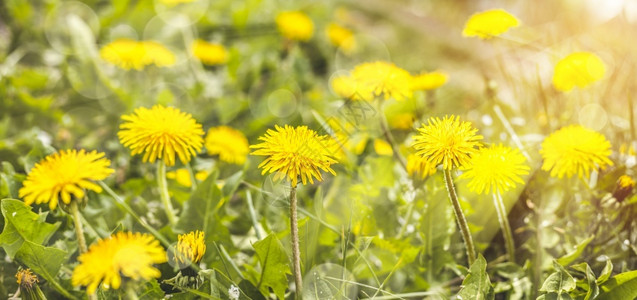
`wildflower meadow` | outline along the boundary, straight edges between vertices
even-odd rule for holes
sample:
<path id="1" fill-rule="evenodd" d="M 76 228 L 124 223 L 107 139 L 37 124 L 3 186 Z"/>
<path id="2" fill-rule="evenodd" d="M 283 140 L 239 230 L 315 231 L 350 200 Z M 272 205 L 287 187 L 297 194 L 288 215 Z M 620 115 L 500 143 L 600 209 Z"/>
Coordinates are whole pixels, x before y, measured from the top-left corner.
<path id="1" fill-rule="evenodd" d="M 539 299 L 637 300 L 637 122 L 635 118 L 637 59 L 637 2 L 630 0 L 453 1 L 377 0 L 363 1 L 189 0 L 3 0 L 0 9 L 0 299 L 326 299 Z"/>

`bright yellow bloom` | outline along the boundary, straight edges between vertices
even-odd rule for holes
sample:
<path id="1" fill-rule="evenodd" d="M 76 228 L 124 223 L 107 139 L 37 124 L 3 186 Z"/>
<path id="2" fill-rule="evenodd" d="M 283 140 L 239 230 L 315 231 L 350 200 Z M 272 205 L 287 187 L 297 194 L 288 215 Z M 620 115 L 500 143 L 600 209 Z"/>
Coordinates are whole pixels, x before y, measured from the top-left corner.
<path id="1" fill-rule="evenodd" d="M 227 51 L 223 45 L 214 43 L 210 43 L 203 40 L 197 39 L 192 43 L 191 47 L 191 51 L 192 55 L 198 59 L 203 63 L 209 65 L 218 65 L 226 63 L 228 56 Z"/>
<path id="2" fill-rule="evenodd" d="M 165 5 L 170 6 L 174 6 L 185 3 L 190 3 L 195 1 L 197 0 L 159 0 L 159 2 Z"/>
<path id="3" fill-rule="evenodd" d="M 295 11 L 286 11 L 278 14 L 275 21 L 277 25 L 279 32 L 285 37 L 291 40 L 308 41 L 313 35 L 314 25 L 311 19 L 305 14 L 301 12 Z"/>
<path id="4" fill-rule="evenodd" d="M 526 164 L 525 158 L 518 149 L 514 149 L 501 145 L 493 145 L 490 147 L 481 149 L 471 157 L 470 163 L 466 166 L 465 171 L 459 178 L 471 179 L 467 186 L 470 190 L 479 194 L 492 192 L 497 193 L 505 192 L 515 187 L 516 183 L 524 183 L 520 177 L 529 173 L 529 168 Z"/>
<path id="5" fill-rule="evenodd" d="M 91 181 L 103 180 L 115 171 L 109 168 L 111 162 L 104 157 L 105 153 L 99 153 L 95 151 L 88 153 L 83 149 L 79 151 L 75 150 L 62 150 L 57 153 L 48 156 L 34 166 L 23 183 L 23 187 L 19 191 L 19 197 L 23 198 L 27 205 L 44 203 L 49 203 L 50 210 L 54 210 L 58 206 L 59 197 L 66 204 L 71 203 L 71 195 L 78 199 L 84 197 L 86 188 L 98 193 L 102 191 L 101 187 Z"/>
<path id="6" fill-rule="evenodd" d="M 195 121 L 190 114 L 182 112 L 175 108 L 156 105 L 149 109 L 142 107 L 135 110 L 134 114 L 121 116 L 125 122 L 121 124 L 118 134 L 121 143 L 132 150 L 132 155 L 144 153 L 143 161 L 154 163 L 156 159 L 163 159 L 167 166 L 175 165 L 175 153 L 183 163 L 186 163 L 201 150 L 203 143 L 203 133 L 202 126 Z"/>
<path id="7" fill-rule="evenodd" d="M 335 23 L 330 23 L 326 28 L 326 34 L 330 42 L 336 47 L 340 47 L 344 52 L 349 53 L 354 50 L 356 45 L 353 32 L 350 30 Z"/>
<path id="8" fill-rule="evenodd" d="M 87 293 L 93 294 L 100 283 L 117 290 L 121 286 L 122 275 L 133 280 L 147 280 L 161 276 L 160 271 L 152 265 L 167 262 L 166 253 L 159 243 L 152 235 L 139 233 L 125 232 L 119 232 L 106 239 L 101 239 L 89 247 L 88 252 L 81 254 L 78 258 L 79 264 L 73 271 L 71 280 L 74 286 L 87 286 Z"/>
<path id="9" fill-rule="evenodd" d="M 489 39 L 495 36 L 498 36 L 506 32 L 511 28 L 519 26 L 519 20 L 514 16 L 502 9 L 493 9 L 473 14 L 473 15 L 468 19 L 463 30 L 462 35 L 465 37 L 478 37 L 482 39 Z"/>
<path id="10" fill-rule="evenodd" d="M 413 76 L 411 82 L 411 90 L 432 90 L 438 88 L 446 83 L 448 79 L 448 75 L 446 73 L 439 71 L 435 71 L 427 73 L 423 73 L 419 75 Z"/>
<path id="11" fill-rule="evenodd" d="M 481 146 L 480 140 L 484 137 L 476 134 L 478 130 L 472 127 L 471 122 L 461 122 L 458 116 L 445 116 L 443 120 L 433 117 L 429 119 L 427 124 L 418 129 L 419 134 L 414 137 L 413 147 L 417 150 L 416 154 L 428 160 L 428 162 L 436 166 L 443 163 L 443 169 L 451 169 L 455 167 L 462 167 L 468 164 L 471 156 L 477 152 L 477 147 Z"/>
<path id="12" fill-rule="evenodd" d="M 153 41 L 135 41 L 130 39 L 122 38 L 114 41 L 104 46 L 100 51 L 100 55 L 104 60 L 121 68 L 127 70 L 134 69 L 141 70 L 146 66 L 154 64 L 159 67 L 164 67 L 173 65 L 176 60 L 174 54 L 162 45 Z"/>
<path id="13" fill-rule="evenodd" d="M 171 171 L 166 173 L 166 178 L 176 180 L 178 184 L 182 185 L 186 187 L 191 187 L 192 183 L 189 171 L 185 168 L 180 168 L 175 171 Z M 209 173 L 206 171 L 200 171 L 195 174 L 195 180 L 201 181 L 206 179 Z"/>
<path id="14" fill-rule="evenodd" d="M 409 175 L 419 174 L 422 179 L 435 173 L 436 171 L 436 165 L 432 164 L 426 159 L 417 155 L 413 154 L 409 154 L 407 158 L 407 171 Z"/>
<path id="15" fill-rule="evenodd" d="M 544 160 L 541 170 L 550 171 L 550 176 L 561 178 L 565 176 L 570 177 L 576 174 L 581 178 L 588 177 L 591 171 L 598 168 L 603 168 L 613 164 L 608 157 L 611 155 L 611 146 L 609 142 L 602 134 L 578 125 L 571 125 L 558 130 L 547 137 L 541 145 L 540 153 Z"/>
<path id="16" fill-rule="evenodd" d="M 273 180 L 279 180 L 286 176 L 290 179 L 293 187 L 297 185 L 299 175 L 303 184 L 309 182 L 313 184 L 313 177 L 320 181 L 324 180 L 323 179 L 320 169 L 335 175 L 334 170 L 329 166 L 336 162 L 330 151 L 333 146 L 333 142 L 330 136 L 324 135 L 320 136 L 314 131 L 305 126 L 294 127 L 287 125 L 283 127 L 276 125 L 275 130 L 269 129 L 264 136 L 258 138 L 263 142 L 249 147 L 257 150 L 250 154 L 255 155 L 268 156 L 258 167 L 263 169 L 261 174 L 277 172 Z"/>
<path id="17" fill-rule="evenodd" d="M 338 76 L 333 78 L 330 82 L 333 90 L 337 95 L 346 99 L 357 100 L 365 100 L 369 101 L 373 100 L 373 90 L 368 86 L 363 85 L 358 83 L 353 77 L 349 76 Z"/>
<path id="18" fill-rule="evenodd" d="M 386 141 L 382 139 L 378 138 L 375 138 L 373 144 L 375 152 L 379 155 L 386 156 L 392 156 L 393 154 L 393 150 L 390 144 Z"/>
<path id="19" fill-rule="evenodd" d="M 218 154 L 221 161 L 223 161 L 240 165 L 244 163 L 249 152 L 249 144 L 247 138 L 239 131 L 233 128 L 226 126 L 217 126 L 209 129 L 208 133 L 205 140 L 205 145 L 209 154 L 214 155 Z"/>
<path id="20" fill-rule="evenodd" d="M 414 123 L 415 117 L 416 116 L 412 113 L 402 113 L 394 115 L 389 121 L 389 124 L 392 128 L 399 129 L 407 130 L 412 129 Z"/>
<path id="21" fill-rule="evenodd" d="M 174 254 L 174 259 L 178 264 L 180 269 L 188 267 L 191 263 L 196 264 L 200 262 L 204 255 L 206 250 L 205 239 L 204 232 L 198 230 L 186 234 L 182 234 L 178 236 L 178 242 Z"/>
<path id="22" fill-rule="evenodd" d="M 562 59 L 556 64 L 552 81 L 555 88 L 561 91 L 570 91 L 575 87 L 584 88 L 601 79 L 604 77 L 606 70 L 605 64 L 599 57 L 592 53 L 586 52 L 575 52 Z"/>
<path id="23" fill-rule="evenodd" d="M 353 79 L 357 85 L 357 91 L 362 94 L 362 98 L 366 100 L 374 96 L 382 96 L 386 99 L 393 98 L 397 100 L 403 100 L 412 96 L 412 91 L 411 86 L 412 76 L 405 70 L 387 62 L 377 61 L 378 62 L 363 63 L 356 66 L 351 73 Z M 371 92 L 371 95 L 366 93 Z"/>

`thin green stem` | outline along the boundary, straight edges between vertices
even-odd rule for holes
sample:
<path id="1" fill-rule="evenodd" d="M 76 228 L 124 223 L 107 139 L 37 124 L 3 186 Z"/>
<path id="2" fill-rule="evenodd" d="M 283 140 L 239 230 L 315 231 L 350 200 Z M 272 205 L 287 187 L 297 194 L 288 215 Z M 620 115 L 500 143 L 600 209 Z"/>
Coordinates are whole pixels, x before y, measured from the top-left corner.
<path id="1" fill-rule="evenodd" d="M 253 203 L 252 197 L 250 191 L 246 191 L 246 200 L 248 205 L 249 213 L 255 232 L 256 235 L 258 240 L 262 240 L 263 238 L 258 221 L 257 222 L 256 212 Z"/>
<path id="2" fill-rule="evenodd" d="M 70 210 L 74 223 L 78 244 L 80 254 L 87 253 L 87 246 L 81 222 L 81 217 L 79 211 L 78 205 L 76 200 L 72 200 L 70 204 Z"/>
<path id="3" fill-rule="evenodd" d="M 392 148 L 394 158 L 400 163 L 404 170 L 407 170 L 407 163 L 404 157 L 400 154 L 400 150 L 398 147 L 388 126 L 384 111 L 382 109 L 382 104 L 378 104 L 377 108 L 380 115 L 380 123 L 381 129 L 385 138 Z"/>
<path id="4" fill-rule="evenodd" d="M 466 249 L 468 260 L 469 266 L 472 265 L 476 258 L 475 250 L 474 245 L 470 231 L 465 217 L 460 205 L 453 183 L 450 169 L 444 169 L 444 174 L 445 182 L 448 193 L 449 198 L 453 207 L 456 220 L 462 234 Z"/>
<path id="5" fill-rule="evenodd" d="M 175 226 L 176 222 L 176 218 L 173 207 L 171 202 L 167 185 L 166 176 L 166 166 L 162 159 L 158 163 L 157 174 L 157 178 L 158 184 L 160 191 L 160 197 L 170 224 Z"/>
<path id="6" fill-rule="evenodd" d="M 299 240 L 298 233 L 297 210 L 297 206 L 296 187 L 292 185 L 290 192 L 290 216 L 291 234 L 293 261 L 293 271 L 295 279 L 296 289 L 296 299 L 301 299 L 302 287 L 302 276 L 300 262 L 300 257 Z"/>
<path id="7" fill-rule="evenodd" d="M 503 233 L 506 245 L 506 250 L 510 261 L 515 263 L 515 246 L 514 242 L 511 228 L 508 219 L 506 210 L 501 194 L 497 190 L 493 195 L 493 199 L 501 229 Z"/>
<path id="8" fill-rule="evenodd" d="M 128 283 L 126 289 L 126 299 L 131 300 L 135 300 L 139 299 L 136 292 L 134 284 Z"/>

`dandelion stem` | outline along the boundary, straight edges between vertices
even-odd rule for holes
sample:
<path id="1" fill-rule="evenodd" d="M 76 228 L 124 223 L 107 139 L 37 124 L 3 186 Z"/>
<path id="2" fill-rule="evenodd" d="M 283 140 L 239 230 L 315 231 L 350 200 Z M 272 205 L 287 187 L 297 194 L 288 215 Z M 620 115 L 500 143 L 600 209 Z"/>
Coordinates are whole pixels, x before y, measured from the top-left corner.
<path id="1" fill-rule="evenodd" d="M 136 300 L 139 299 L 135 290 L 135 285 L 131 283 L 128 283 L 126 289 L 126 299 L 132 300 Z"/>
<path id="2" fill-rule="evenodd" d="M 81 222 L 81 218 L 77 202 L 76 200 L 72 200 L 70 204 L 70 208 L 71 214 L 74 222 L 78 243 L 80 255 L 87 252 L 87 247 Z"/>
<path id="3" fill-rule="evenodd" d="M 298 238 L 297 208 L 296 187 L 292 185 L 290 192 L 290 213 L 291 235 L 292 244 L 293 260 L 293 270 L 295 279 L 296 289 L 296 299 L 301 299 L 302 285 L 302 279 L 300 261 L 299 236 Z"/>
<path id="4" fill-rule="evenodd" d="M 388 126 L 386 118 L 383 110 L 382 109 L 382 105 L 378 104 L 378 109 L 380 116 L 380 123 L 381 129 L 385 138 L 392 148 L 394 158 L 400 163 L 404 170 L 407 170 L 407 164 L 405 158 L 401 155 L 391 132 Z"/>
<path id="5" fill-rule="evenodd" d="M 499 191 L 493 192 L 493 199 L 501 229 L 503 233 L 506 245 L 506 249 L 510 262 L 515 262 L 515 246 L 511 229 L 507 216 L 506 209 L 504 205 L 502 197 Z"/>
<path id="6" fill-rule="evenodd" d="M 162 159 L 158 163 L 157 176 L 158 184 L 160 191 L 160 197 L 163 203 L 165 210 L 166 214 L 171 225 L 176 225 L 176 218 L 171 202 L 168 190 L 166 178 L 166 166 Z"/>
<path id="7" fill-rule="evenodd" d="M 465 245 L 468 259 L 469 266 L 472 265 L 476 258 L 475 250 L 471 234 L 469 230 L 468 224 L 465 217 L 460 205 L 453 183 L 451 175 L 451 170 L 447 169 L 444 169 L 445 181 L 448 195 L 453 207 L 456 220 L 461 231 Z"/>

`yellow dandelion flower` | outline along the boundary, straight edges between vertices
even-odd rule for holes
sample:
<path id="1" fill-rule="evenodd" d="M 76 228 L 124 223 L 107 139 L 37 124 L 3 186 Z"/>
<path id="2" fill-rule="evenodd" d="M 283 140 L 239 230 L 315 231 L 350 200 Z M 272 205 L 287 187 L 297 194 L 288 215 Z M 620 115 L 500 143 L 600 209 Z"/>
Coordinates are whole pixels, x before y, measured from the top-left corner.
<path id="1" fill-rule="evenodd" d="M 192 55 L 198 59 L 203 63 L 209 65 L 218 65 L 226 63 L 228 59 L 228 53 L 226 49 L 223 45 L 214 43 L 210 43 L 203 40 L 194 40 L 191 46 L 191 51 Z"/>
<path id="2" fill-rule="evenodd" d="M 339 47 L 345 52 L 349 53 L 355 49 L 355 42 L 354 35 L 352 31 L 335 23 L 330 23 L 326 28 L 326 34 L 329 40 L 334 46 Z"/>
<path id="3" fill-rule="evenodd" d="M 631 194 L 636 184 L 636 182 L 630 176 L 626 175 L 623 175 L 618 178 L 617 183 L 615 189 L 613 193 L 613 197 L 619 202 L 621 202 L 627 197 Z"/>
<path id="4" fill-rule="evenodd" d="M 373 96 L 384 96 L 384 99 L 393 98 L 397 100 L 403 100 L 412 96 L 411 81 L 411 75 L 406 71 L 390 63 L 379 61 L 378 62 L 364 63 L 357 65 L 352 72 L 352 79 L 356 82 L 357 90 L 365 92 L 370 91 Z M 362 98 L 367 99 L 367 97 L 364 93 Z"/>
<path id="5" fill-rule="evenodd" d="M 135 41 L 130 39 L 122 38 L 110 43 L 101 48 L 100 53 L 101 58 L 108 62 L 126 70 L 134 69 L 141 70 L 146 66 L 154 64 L 160 67 L 172 66 L 175 62 L 175 57 L 172 52 L 157 42 L 149 41 Z"/>
<path id="6" fill-rule="evenodd" d="M 180 4 L 189 3 L 195 2 L 197 0 L 159 0 L 159 2 L 165 5 L 170 6 L 175 6 Z"/>
<path id="7" fill-rule="evenodd" d="M 365 100 L 369 101 L 373 100 L 373 90 L 368 86 L 360 84 L 351 76 L 337 76 L 332 79 L 330 83 L 333 90 L 335 94 L 345 99 L 358 100 Z"/>
<path id="8" fill-rule="evenodd" d="M 87 286 L 87 292 L 92 295 L 101 283 L 115 289 L 119 288 L 122 280 L 121 275 L 134 280 L 146 280 L 159 277 L 161 272 L 152 265 L 167 262 L 166 253 L 159 243 L 152 235 L 139 233 L 125 232 L 119 232 L 106 239 L 101 239 L 89 247 L 88 252 L 81 254 L 78 258 L 79 264 L 73 271 L 71 281 L 74 286 Z"/>
<path id="9" fill-rule="evenodd" d="M 245 162 L 249 151 L 249 144 L 247 138 L 239 131 L 233 128 L 226 126 L 217 126 L 209 129 L 208 133 L 205 140 L 205 145 L 209 154 L 214 155 L 218 154 L 220 159 L 221 160 L 226 162 L 240 165 Z"/>
<path id="10" fill-rule="evenodd" d="M 183 269 L 191 265 L 191 263 L 196 264 L 200 262 L 204 255 L 206 250 L 205 239 L 204 232 L 198 230 L 186 234 L 182 234 L 178 236 L 178 242 L 174 254 L 174 259 L 178 264 L 180 269 Z"/>
<path id="11" fill-rule="evenodd" d="M 183 186 L 187 187 L 191 187 L 192 183 L 189 171 L 185 168 L 180 168 L 175 171 L 171 171 L 166 173 L 166 178 L 176 180 L 177 183 Z"/>
<path id="12" fill-rule="evenodd" d="M 54 210 L 57 207 L 60 197 L 65 204 L 70 204 L 72 195 L 78 199 L 84 197 L 86 189 L 91 190 L 98 193 L 102 191 L 101 187 L 91 181 L 103 180 L 115 171 L 109 168 L 111 162 L 103 156 L 106 154 L 93 151 L 88 153 L 83 149 L 80 150 L 62 150 L 57 153 L 48 156 L 34 166 L 23 183 L 23 187 L 19 191 L 19 197 L 23 198 L 25 203 L 30 206 L 33 203 L 49 203 L 50 210 Z"/>
<path id="13" fill-rule="evenodd" d="M 448 79 L 448 75 L 446 73 L 439 71 L 435 71 L 427 73 L 423 73 L 419 75 L 413 76 L 411 82 L 411 86 L 412 90 L 432 90 L 438 88 L 446 83 Z"/>
<path id="14" fill-rule="evenodd" d="M 463 30 L 462 35 L 465 37 L 477 37 L 483 39 L 489 39 L 495 36 L 498 36 L 506 32 L 511 28 L 519 26 L 520 22 L 517 18 L 506 11 L 502 9 L 493 9 L 473 14 L 473 15 L 468 19 Z"/>
<path id="15" fill-rule="evenodd" d="M 433 175 L 436 171 L 436 165 L 432 164 L 426 159 L 417 155 L 413 154 L 409 154 L 407 158 L 407 171 L 409 175 L 419 174 L 422 180 L 423 179 L 428 176 Z"/>
<path id="16" fill-rule="evenodd" d="M 203 133 L 202 126 L 195 121 L 190 114 L 182 112 L 175 108 L 156 105 L 149 109 L 142 107 L 135 110 L 134 114 L 121 116 L 125 122 L 121 124 L 118 134 L 121 143 L 132 150 L 132 155 L 144 153 L 143 161 L 154 163 L 156 159 L 163 159 L 167 166 L 175 165 L 175 153 L 183 163 L 186 163 L 201 150 L 203 143 Z"/>
<path id="17" fill-rule="evenodd" d="M 478 130 L 472 127 L 471 122 L 461 122 L 458 116 L 445 116 L 443 120 L 433 117 L 429 119 L 427 124 L 418 129 L 419 134 L 414 137 L 413 147 L 417 150 L 416 154 L 426 159 L 432 164 L 436 166 L 442 163 L 444 169 L 451 169 L 455 167 L 462 167 L 468 164 L 470 157 L 477 152 L 477 147 L 481 146 L 480 140 L 484 137 L 476 134 Z"/>
<path id="18" fill-rule="evenodd" d="M 329 150 L 332 145 L 331 137 L 326 135 L 319 136 L 316 132 L 305 126 L 294 127 L 287 125 L 283 127 L 276 125 L 275 130 L 269 129 L 264 136 L 258 138 L 263 142 L 249 147 L 255 149 L 252 155 L 268 156 L 258 167 L 263 169 L 261 174 L 277 172 L 273 180 L 279 180 L 286 176 L 288 177 L 294 187 L 297 185 L 299 175 L 303 184 L 309 182 L 313 184 L 313 177 L 320 181 L 324 180 L 320 171 L 321 170 L 335 174 L 334 170 L 329 166 L 337 162 Z"/>
<path id="19" fill-rule="evenodd" d="M 493 145 L 489 147 L 481 149 L 471 157 L 470 163 L 466 166 L 465 171 L 459 178 L 471 179 L 467 185 L 470 190 L 479 194 L 492 192 L 497 193 L 505 192 L 515 187 L 516 183 L 524 183 L 520 176 L 528 174 L 530 169 L 526 164 L 526 160 L 519 150 L 501 145 Z"/>
<path id="20" fill-rule="evenodd" d="M 400 113 L 395 115 L 389 120 L 389 124 L 392 128 L 406 130 L 412 129 L 414 123 L 415 117 L 416 116 L 412 113 Z"/>
<path id="21" fill-rule="evenodd" d="M 576 174 L 581 178 L 588 177 L 591 171 L 598 168 L 603 168 L 613 164 L 608 157 L 611 155 L 611 146 L 609 142 L 602 134 L 578 125 L 571 125 L 558 130 L 547 137 L 543 142 L 541 146 L 540 153 L 544 160 L 541 170 L 550 171 L 550 176 L 561 178 L 565 176 L 570 177 Z"/>
<path id="22" fill-rule="evenodd" d="M 392 156 L 393 154 L 393 150 L 390 144 L 386 141 L 382 139 L 378 138 L 375 138 L 373 144 L 376 154 L 383 156 Z"/>
<path id="23" fill-rule="evenodd" d="M 555 88 L 561 91 L 570 91 L 575 87 L 584 88 L 601 79 L 604 77 L 606 70 L 605 64 L 599 57 L 592 53 L 586 52 L 575 52 L 562 59 L 556 64 L 552 81 Z"/>
<path id="24" fill-rule="evenodd" d="M 311 19 L 305 14 L 301 12 L 295 11 L 285 11 L 287 12 L 282 12 L 277 15 L 275 21 L 277 25 L 279 32 L 285 37 L 291 40 L 304 41 L 308 41 L 313 35 L 314 25 Z"/>

